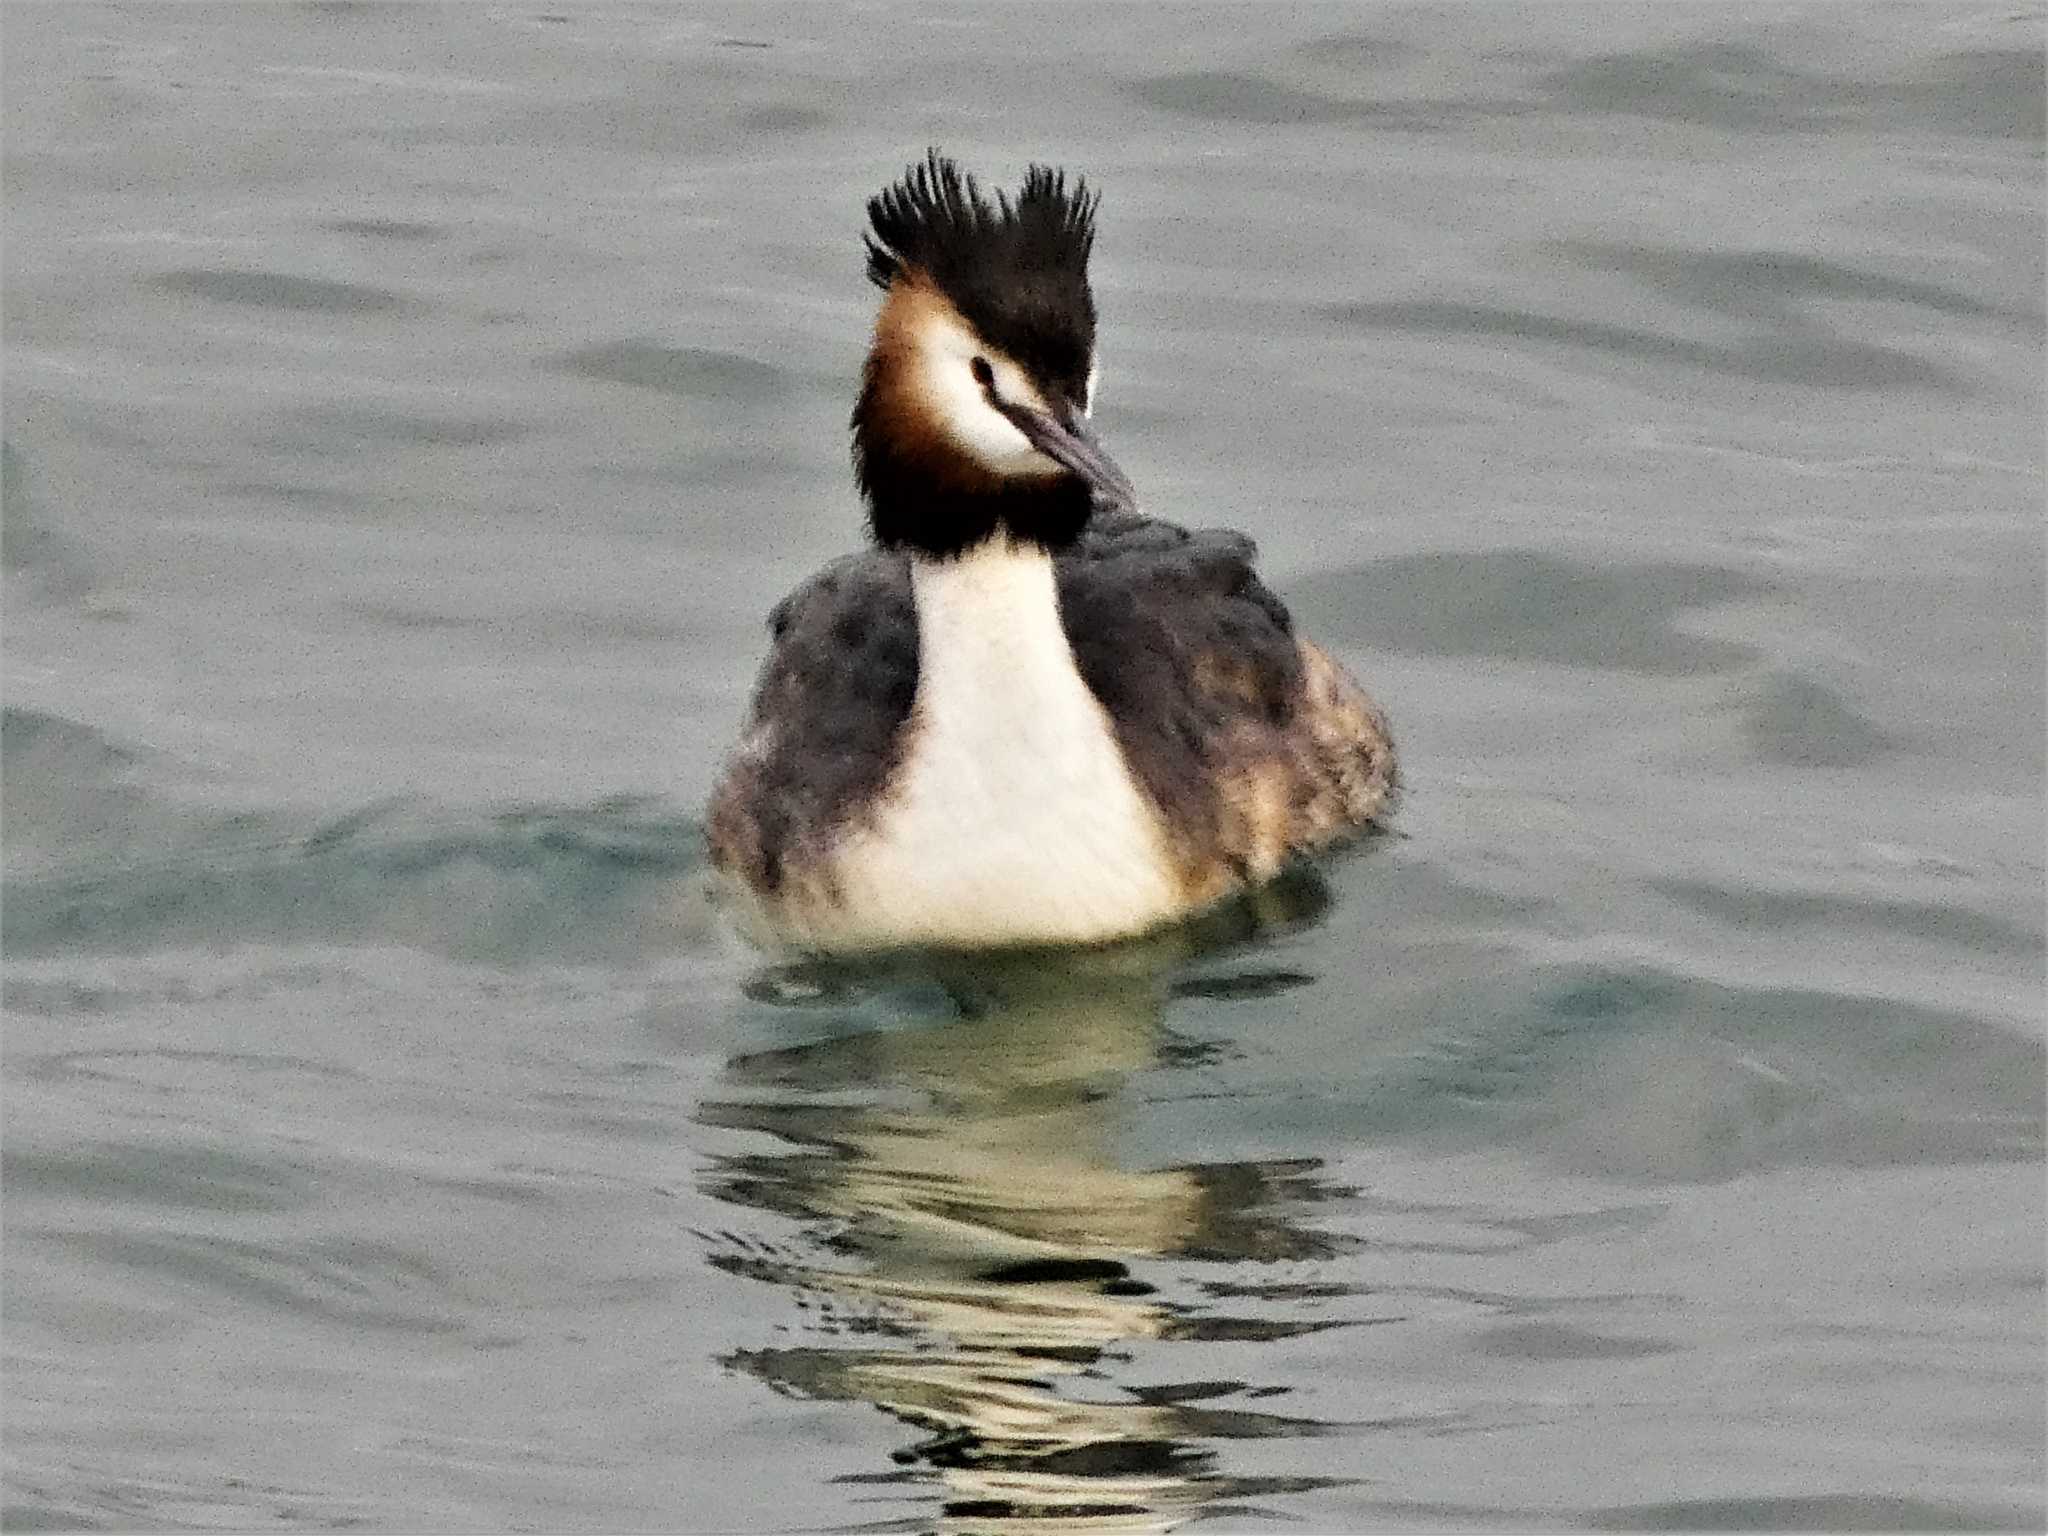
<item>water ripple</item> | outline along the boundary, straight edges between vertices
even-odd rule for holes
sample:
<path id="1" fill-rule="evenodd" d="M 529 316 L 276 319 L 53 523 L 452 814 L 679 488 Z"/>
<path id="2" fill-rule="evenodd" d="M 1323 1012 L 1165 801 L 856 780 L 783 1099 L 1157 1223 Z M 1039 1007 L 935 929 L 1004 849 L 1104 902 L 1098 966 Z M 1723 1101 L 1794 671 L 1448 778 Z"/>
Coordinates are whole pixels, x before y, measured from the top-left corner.
<path id="1" fill-rule="evenodd" d="M 628 958 L 682 942 L 675 902 L 699 871 L 701 844 L 695 822 L 647 800 L 613 799 L 582 807 L 526 807 L 493 812 L 436 811 L 405 801 L 379 802 L 312 825 L 243 816 L 184 823 L 153 847 L 115 847 L 5 878 L 6 950 L 13 957 L 81 950 L 121 951 L 172 944 L 261 942 L 398 943 L 468 959 L 508 962 L 532 959 Z"/>

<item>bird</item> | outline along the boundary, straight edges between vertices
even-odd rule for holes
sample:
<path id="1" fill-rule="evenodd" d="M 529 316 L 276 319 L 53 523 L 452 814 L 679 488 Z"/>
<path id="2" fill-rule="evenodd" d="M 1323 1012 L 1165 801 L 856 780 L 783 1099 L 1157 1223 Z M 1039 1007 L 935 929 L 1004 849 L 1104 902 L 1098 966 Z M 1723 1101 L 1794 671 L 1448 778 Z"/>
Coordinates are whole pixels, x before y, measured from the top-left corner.
<path id="1" fill-rule="evenodd" d="M 1384 714 L 1325 650 L 1297 633 L 1287 608 L 1255 574 L 1255 544 L 1236 530 L 1189 528 L 1140 512 L 1135 487 L 1094 434 L 1098 316 L 1088 271 L 1100 198 L 1079 175 L 1033 163 L 1018 190 L 993 193 L 935 148 L 867 203 L 866 276 L 883 294 L 850 423 L 854 472 L 871 536 L 865 548 L 831 562 L 776 605 L 748 716 L 704 817 L 710 865 L 739 929 L 769 948 L 813 954 L 1107 945 L 1165 928 L 1269 883 L 1292 866 L 1387 823 L 1398 790 L 1394 748 Z"/>

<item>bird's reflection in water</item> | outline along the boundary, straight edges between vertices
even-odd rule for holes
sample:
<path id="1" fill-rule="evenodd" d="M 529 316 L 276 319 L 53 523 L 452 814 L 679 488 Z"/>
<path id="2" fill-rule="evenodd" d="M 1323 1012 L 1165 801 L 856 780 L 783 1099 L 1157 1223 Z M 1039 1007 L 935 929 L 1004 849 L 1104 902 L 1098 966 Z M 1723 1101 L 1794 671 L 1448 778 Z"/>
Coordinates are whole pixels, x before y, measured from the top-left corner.
<path id="1" fill-rule="evenodd" d="M 822 1337 L 814 1346 L 738 1352 L 726 1362 L 786 1393 L 869 1402 L 928 1433 L 896 1457 L 906 1468 L 866 1480 L 943 1483 L 942 1530 L 1166 1530 L 1197 1513 L 1331 1480 L 1229 1476 L 1201 1442 L 1321 1433 L 1320 1423 L 1215 1404 L 1242 1382 L 1126 1389 L 1115 1380 L 1119 1341 L 1276 1338 L 1334 1324 L 1217 1316 L 1165 1298 L 1131 1272 L 1132 1260 L 1306 1258 L 1329 1252 L 1329 1239 L 1289 1223 L 1270 1208 L 1316 1189 L 1311 1165 L 1265 1163 L 1126 1169 L 1116 1154 L 1124 1079 L 1172 1058 L 1176 1046 L 1164 1022 L 1168 966 L 1220 937 L 1215 928 L 1142 949 L 1004 961 L 926 961 L 913 972 L 784 971 L 762 978 L 755 995 L 845 1009 L 920 977 L 926 1001 L 911 1022 L 738 1056 L 728 1064 L 733 1096 L 699 1111 L 707 1123 L 768 1133 L 789 1149 L 729 1157 L 715 1167 L 712 1191 L 725 1200 L 815 1222 L 825 1251 L 815 1263 L 749 1249 L 717 1252 L 719 1266 L 794 1288 Z M 1319 884 L 1288 886 L 1230 923 L 1298 921 L 1321 905 Z"/>

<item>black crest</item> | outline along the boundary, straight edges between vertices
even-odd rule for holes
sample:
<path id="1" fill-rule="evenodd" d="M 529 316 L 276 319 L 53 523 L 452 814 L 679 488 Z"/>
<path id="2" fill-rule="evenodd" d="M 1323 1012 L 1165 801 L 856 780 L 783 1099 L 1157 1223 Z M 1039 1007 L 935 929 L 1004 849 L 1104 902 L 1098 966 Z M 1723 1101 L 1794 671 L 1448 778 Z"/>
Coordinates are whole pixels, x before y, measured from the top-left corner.
<path id="1" fill-rule="evenodd" d="M 885 290 L 912 268 L 928 276 L 990 343 L 1006 351 L 1044 383 L 1079 399 L 1093 352 L 1096 316 L 1086 268 L 1093 246 L 1098 198 L 1079 177 L 1070 186 L 1063 171 L 1033 164 L 1015 198 L 998 191 L 991 202 L 973 177 L 933 148 L 922 164 L 909 166 L 903 179 L 870 200 L 867 209 L 873 233 L 866 240 L 868 276 Z"/>

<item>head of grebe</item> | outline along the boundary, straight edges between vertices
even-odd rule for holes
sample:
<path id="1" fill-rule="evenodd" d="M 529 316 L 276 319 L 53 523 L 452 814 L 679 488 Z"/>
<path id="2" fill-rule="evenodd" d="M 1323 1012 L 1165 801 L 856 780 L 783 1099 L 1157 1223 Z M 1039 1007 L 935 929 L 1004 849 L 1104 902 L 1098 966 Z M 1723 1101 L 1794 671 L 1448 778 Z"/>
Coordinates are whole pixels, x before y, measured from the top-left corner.
<path id="1" fill-rule="evenodd" d="M 868 275 L 885 293 L 852 422 L 855 468 L 877 543 L 931 559 L 946 560 L 996 539 L 1054 552 L 1072 543 L 1096 508 L 1132 509 L 1131 483 L 1096 441 L 1088 424 L 1094 395 L 1096 311 L 1086 269 L 1094 238 L 1095 195 L 1050 168 L 1033 166 L 1018 193 L 985 197 L 974 179 L 935 151 L 869 203 Z"/>

